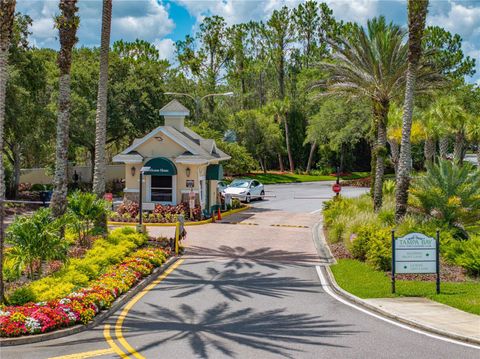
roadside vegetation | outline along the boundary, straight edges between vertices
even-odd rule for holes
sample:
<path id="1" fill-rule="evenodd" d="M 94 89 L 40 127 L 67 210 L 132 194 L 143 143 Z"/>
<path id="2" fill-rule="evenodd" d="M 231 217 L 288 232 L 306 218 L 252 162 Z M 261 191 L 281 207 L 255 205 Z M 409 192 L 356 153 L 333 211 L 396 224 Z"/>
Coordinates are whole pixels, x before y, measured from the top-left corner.
<path id="1" fill-rule="evenodd" d="M 461 167 L 445 160 L 429 166 L 427 172 L 418 175 L 413 179 L 407 214 L 400 223 L 395 223 L 395 201 L 394 197 L 395 183 L 387 180 L 383 186 L 384 203 L 382 209 L 376 212 L 368 194 L 357 198 L 343 198 L 326 202 L 324 212 L 324 223 L 331 246 L 340 263 L 332 269 L 340 285 L 347 290 L 362 297 L 377 297 L 390 296 L 388 287 L 392 256 L 391 241 L 391 231 L 395 229 L 395 235 L 399 237 L 411 232 L 419 232 L 435 238 L 436 230 L 440 230 L 441 275 L 445 292 L 440 295 L 434 295 L 434 275 L 397 275 L 401 283 L 398 287 L 397 295 L 412 296 L 424 296 L 427 288 L 432 288 L 431 298 L 471 312 L 478 312 L 478 290 L 480 290 L 480 211 L 480 170 L 473 166 L 465 164 Z M 402 279 L 414 280 L 412 282 L 402 281 Z"/>
<path id="2" fill-rule="evenodd" d="M 7 230 L 5 258 L 3 272 L 6 283 L 6 304 L 0 304 L 0 336 L 5 337 L 42 333 L 80 323 L 88 323 L 102 310 L 110 307 L 114 300 L 163 263 L 171 254 L 169 243 L 166 239 L 157 239 L 154 246 L 150 245 L 148 236 L 128 227 L 121 228 L 106 232 L 103 222 L 108 212 L 108 204 L 91 193 L 75 192 L 68 197 L 68 204 L 65 214 L 55 218 L 49 208 L 42 208 L 29 215 L 17 216 Z"/>

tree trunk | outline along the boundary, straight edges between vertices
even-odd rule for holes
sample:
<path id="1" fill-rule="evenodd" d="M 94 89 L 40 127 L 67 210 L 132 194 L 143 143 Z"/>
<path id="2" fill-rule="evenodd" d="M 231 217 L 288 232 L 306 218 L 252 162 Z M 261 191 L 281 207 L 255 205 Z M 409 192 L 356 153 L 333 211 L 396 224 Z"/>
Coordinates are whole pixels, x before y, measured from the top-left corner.
<path id="1" fill-rule="evenodd" d="M 310 151 L 307 164 L 307 168 L 306 169 L 307 173 L 310 173 L 312 165 L 313 160 L 313 156 L 314 156 L 317 145 L 317 143 L 315 140 L 311 145 Z"/>
<path id="2" fill-rule="evenodd" d="M 391 138 L 388 142 L 390 146 L 391 152 L 391 160 L 394 166 L 395 175 L 397 172 L 398 168 L 398 164 L 400 152 L 400 148 L 399 144 L 396 140 L 392 139 Z"/>
<path id="3" fill-rule="evenodd" d="M 477 150 L 476 154 L 477 160 L 477 166 L 480 170 L 480 142 L 477 142 Z"/>
<path id="4" fill-rule="evenodd" d="M 282 48 L 279 61 L 278 77 L 279 87 L 279 97 L 282 101 L 285 97 L 285 56 Z M 283 44 L 282 47 L 283 49 Z"/>
<path id="5" fill-rule="evenodd" d="M 70 74 L 65 74 L 60 77 L 59 86 L 59 107 L 57 123 L 56 154 L 55 170 L 53 183 L 54 185 L 54 190 L 51 201 L 51 206 L 54 216 L 58 217 L 64 214 L 66 210 L 66 200 L 68 188 L 68 174 L 67 170 L 68 162 L 69 125 L 70 103 Z"/>
<path id="6" fill-rule="evenodd" d="M 3 202 L 5 194 L 5 179 L 3 155 L 4 141 L 5 109 L 6 89 L 8 73 L 7 70 L 8 55 L 10 44 L 10 39 L 13 25 L 16 1 L 14 0 L 2 0 L 0 3 L 0 202 L 0 215 L 2 219 L 0 226 L 0 303 L 4 302 L 3 260 L 4 248 L 4 230 L 3 226 L 4 204 Z"/>
<path id="7" fill-rule="evenodd" d="M 13 154 L 14 158 L 14 162 L 13 181 L 13 188 L 12 195 L 15 200 L 18 196 L 18 190 L 20 182 L 21 164 L 21 153 L 18 144 L 15 144 L 15 150 Z"/>
<path id="8" fill-rule="evenodd" d="M 435 144 L 435 140 L 432 138 L 428 138 L 425 140 L 424 149 L 424 154 L 426 163 L 429 164 L 433 163 L 435 155 L 435 149 L 436 151 Z"/>
<path id="9" fill-rule="evenodd" d="M 408 25 L 409 29 L 408 50 L 408 65 L 406 75 L 406 82 L 403 117 L 402 122 L 402 136 L 396 186 L 396 204 L 395 217 L 397 224 L 405 215 L 407 210 L 408 198 L 408 191 L 410 183 L 411 164 L 412 160 L 411 153 L 411 132 L 417 67 L 422 51 L 422 41 L 426 18 L 428 5 L 428 0 L 408 0 Z"/>
<path id="10" fill-rule="evenodd" d="M 405 215 L 407 210 L 408 194 L 408 190 L 410 183 L 411 164 L 412 160 L 411 155 L 411 141 L 410 143 L 412 120 L 414 102 L 413 104 L 416 75 L 416 63 L 414 68 L 409 62 L 406 77 L 406 85 L 403 116 L 402 123 L 402 137 L 399 161 L 396 177 L 396 189 L 395 193 L 396 199 L 396 203 L 395 218 L 398 223 Z"/>
<path id="11" fill-rule="evenodd" d="M 440 157 L 443 159 L 447 159 L 449 143 L 449 140 L 447 136 L 440 138 L 439 143 L 439 149 Z"/>
<path id="12" fill-rule="evenodd" d="M 111 24 L 112 0 L 103 0 L 102 25 L 100 59 L 99 82 L 97 99 L 96 120 L 95 155 L 95 164 L 93 178 L 93 192 L 101 199 L 105 192 L 106 168 L 106 156 L 105 152 L 106 142 L 107 120 L 107 102 L 108 80 L 108 62 Z"/>
<path id="13" fill-rule="evenodd" d="M 293 157 L 291 151 L 289 135 L 288 119 L 288 115 L 286 113 L 284 116 L 285 136 L 286 145 L 289 163 L 290 172 L 294 173 L 294 166 Z"/>
<path id="14" fill-rule="evenodd" d="M 465 137 L 463 132 L 462 131 L 458 131 L 455 135 L 454 151 L 453 156 L 455 161 L 459 164 L 463 164 L 464 151 L 464 147 Z"/>
<path id="15" fill-rule="evenodd" d="M 340 162 L 339 171 L 340 173 L 344 173 L 345 169 L 345 150 L 343 142 L 341 145 L 340 152 Z"/>
<path id="16" fill-rule="evenodd" d="M 280 171 L 283 172 L 284 172 L 284 168 L 283 163 L 282 156 L 279 152 L 278 154 L 278 158 Z"/>
<path id="17" fill-rule="evenodd" d="M 378 122 L 376 154 L 375 175 L 374 194 L 374 208 L 376 212 L 381 209 L 383 201 L 383 179 L 385 168 L 386 146 L 387 139 L 386 134 L 387 130 L 386 127 L 386 123 L 388 111 L 388 104 L 387 107 L 383 109 L 383 118 Z"/>
<path id="18" fill-rule="evenodd" d="M 60 49 L 57 60 L 60 72 L 57 123 L 56 154 L 56 159 L 54 179 L 54 191 L 52 196 L 51 205 L 52 211 L 55 217 L 59 217 L 65 213 L 66 209 L 67 186 L 68 180 L 67 176 L 69 131 L 70 104 L 71 82 L 70 73 L 72 58 L 72 50 L 74 45 L 77 40 L 76 33 L 79 21 L 75 13 L 79 10 L 76 6 L 76 0 L 61 0 L 59 6 L 61 14 L 56 21 L 56 25 L 59 29 Z"/>

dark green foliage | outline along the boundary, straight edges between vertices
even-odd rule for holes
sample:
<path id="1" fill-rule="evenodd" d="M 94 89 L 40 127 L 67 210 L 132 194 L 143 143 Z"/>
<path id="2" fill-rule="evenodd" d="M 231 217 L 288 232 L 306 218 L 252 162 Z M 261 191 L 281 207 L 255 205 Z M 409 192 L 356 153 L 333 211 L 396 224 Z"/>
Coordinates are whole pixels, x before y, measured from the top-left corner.
<path id="1" fill-rule="evenodd" d="M 429 217 L 436 218 L 447 224 L 458 228 L 464 231 L 470 227 L 479 225 L 480 217 L 480 170 L 468 164 L 461 166 L 449 161 L 441 160 L 438 163 L 428 166 L 426 173 L 421 175 L 414 179 L 410 192 L 412 196 L 412 204 L 418 208 Z"/>

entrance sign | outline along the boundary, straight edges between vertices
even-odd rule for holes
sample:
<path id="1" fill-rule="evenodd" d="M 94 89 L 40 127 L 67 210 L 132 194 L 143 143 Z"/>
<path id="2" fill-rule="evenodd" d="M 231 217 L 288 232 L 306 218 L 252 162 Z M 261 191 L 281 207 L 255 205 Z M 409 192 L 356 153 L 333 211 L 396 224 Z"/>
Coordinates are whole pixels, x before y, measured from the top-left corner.
<path id="1" fill-rule="evenodd" d="M 395 274 L 424 274 L 437 273 L 437 293 L 440 292 L 439 254 L 439 233 L 437 230 L 437 238 L 429 237 L 421 233 L 410 233 L 402 237 L 396 238 L 393 230 L 392 233 L 392 293 L 395 293 Z"/>

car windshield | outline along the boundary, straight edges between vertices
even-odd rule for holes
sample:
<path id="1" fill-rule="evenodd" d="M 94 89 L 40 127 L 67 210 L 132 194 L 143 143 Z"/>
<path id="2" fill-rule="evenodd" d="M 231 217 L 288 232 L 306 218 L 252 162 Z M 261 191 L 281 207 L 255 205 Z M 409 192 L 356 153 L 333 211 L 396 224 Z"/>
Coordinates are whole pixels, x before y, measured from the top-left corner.
<path id="1" fill-rule="evenodd" d="M 246 180 L 234 180 L 230 185 L 230 187 L 247 188 L 249 187 L 250 181 Z"/>

